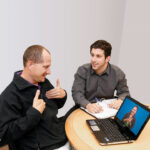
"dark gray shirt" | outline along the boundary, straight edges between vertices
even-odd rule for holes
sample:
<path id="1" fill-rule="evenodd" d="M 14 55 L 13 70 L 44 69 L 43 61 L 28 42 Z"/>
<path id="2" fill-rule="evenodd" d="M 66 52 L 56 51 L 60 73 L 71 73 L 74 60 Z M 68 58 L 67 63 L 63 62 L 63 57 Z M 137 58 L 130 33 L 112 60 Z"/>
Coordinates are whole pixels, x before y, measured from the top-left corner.
<path id="1" fill-rule="evenodd" d="M 124 100 L 125 96 L 130 95 L 129 90 L 127 84 L 127 80 L 126 80 L 124 72 L 118 67 L 114 65 L 110 64 L 108 64 L 108 66 L 104 73 L 103 73 L 100 75 L 96 74 L 94 70 L 92 69 L 91 64 L 86 64 L 84 65 L 79 67 L 74 77 L 76 77 L 75 78 L 72 89 L 72 95 L 74 100 L 76 104 L 78 104 L 83 107 L 84 107 L 93 100 L 96 98 L 94 97 L 101 98 L 112 98 L 114 95 L 116 90 L 116 96 L 117 94 L 118 98 Z"/>

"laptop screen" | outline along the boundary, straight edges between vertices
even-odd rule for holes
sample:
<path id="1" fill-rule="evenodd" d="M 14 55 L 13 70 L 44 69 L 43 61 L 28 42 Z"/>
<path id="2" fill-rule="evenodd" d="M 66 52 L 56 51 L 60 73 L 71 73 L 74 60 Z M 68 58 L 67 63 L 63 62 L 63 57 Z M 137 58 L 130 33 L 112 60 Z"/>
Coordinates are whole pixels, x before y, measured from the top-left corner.
<path id="1" fill-rule="evenodd" d="M 129 98 L 131 97 L 126 97 L 116 116 L 117 119 L 124 124 L 124 126 L 128 127 L 131 132 L 135 135 L 139 135 L 138 134 L 144 125 L 148 118 L 150 114 L 150 113 L 148 109 L 145 109 L 145 107 L 144 105 L 141 104 L 132 99 Z M 143 106 L 144 106 L 143 108 L 142 106 Z"/>

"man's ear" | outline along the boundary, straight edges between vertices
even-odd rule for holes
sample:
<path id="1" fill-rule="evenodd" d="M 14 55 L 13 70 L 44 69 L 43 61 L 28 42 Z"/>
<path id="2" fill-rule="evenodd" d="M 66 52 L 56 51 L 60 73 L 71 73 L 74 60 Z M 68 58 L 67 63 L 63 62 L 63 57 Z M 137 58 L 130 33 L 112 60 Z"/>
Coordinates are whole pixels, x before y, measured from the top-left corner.
<path id="1" fill-rule="evenodd" d="M 107 64 L 110 60 L 111 56 L 107 56 L 106 59 Z"/>
<path id="2" fill-rule="evenodd" d="M 26 66 L 29 70 L 32 69 L 33 63 L 34 65 L 33 61 L 29 60 L 28 61 L 26 65 Z"/>

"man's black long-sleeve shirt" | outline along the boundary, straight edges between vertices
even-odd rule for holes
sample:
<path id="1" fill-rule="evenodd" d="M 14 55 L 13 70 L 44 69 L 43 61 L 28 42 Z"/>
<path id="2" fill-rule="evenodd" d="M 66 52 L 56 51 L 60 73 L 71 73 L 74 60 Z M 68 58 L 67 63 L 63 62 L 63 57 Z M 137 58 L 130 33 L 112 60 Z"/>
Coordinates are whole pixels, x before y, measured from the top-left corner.
<path id="1" fill-rule="evenodd" d="M 42 115 L 41 113 L 32 107 L 34 97 L 36 92 L 38 88 L 37 86 L 33 85 L 24 79 L 19 75 L 15 73 L 13 80 L 5 90 L 4 90 L 0 96 L 0 145 L 8 144 L 14 142 L 19 150 L 30 150 L 31 148 L 36 149 L 40 148 L 41 150 L 47 147 L 50 149 L 54 149 L 64 145 L 67 140 L 65 133 L 65 129 L 64 126 L 66 117 L 57 118 L 58 109 L 62 107 L 66 100 L 67 96 L 61 99 L 48 99 L 45 95 L 46 91 L 54 88 L 50 82 L 46 79 L 44 83 L 39 83 L 40 89 L 40 96 L 46 103 L 46 107 Z"/>

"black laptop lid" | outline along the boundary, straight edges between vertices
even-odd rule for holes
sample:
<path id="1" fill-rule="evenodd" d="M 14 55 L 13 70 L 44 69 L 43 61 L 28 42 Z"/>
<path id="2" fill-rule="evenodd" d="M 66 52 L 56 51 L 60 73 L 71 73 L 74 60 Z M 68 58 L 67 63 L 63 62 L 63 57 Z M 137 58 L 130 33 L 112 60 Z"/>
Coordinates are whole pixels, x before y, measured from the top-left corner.
<path id="1" fill-rule="evenodd" d="M 119 124 L 133 135 L 134 135 L 135 139 L 138 137 L 145 125 L 148 120 L 149 120 L 150 116 L 150 109 L 144 105 L 140 103 L 134 99 L 130 97 L 127 96 L 124 101 L 115 117 L 115 119 Z"/>

